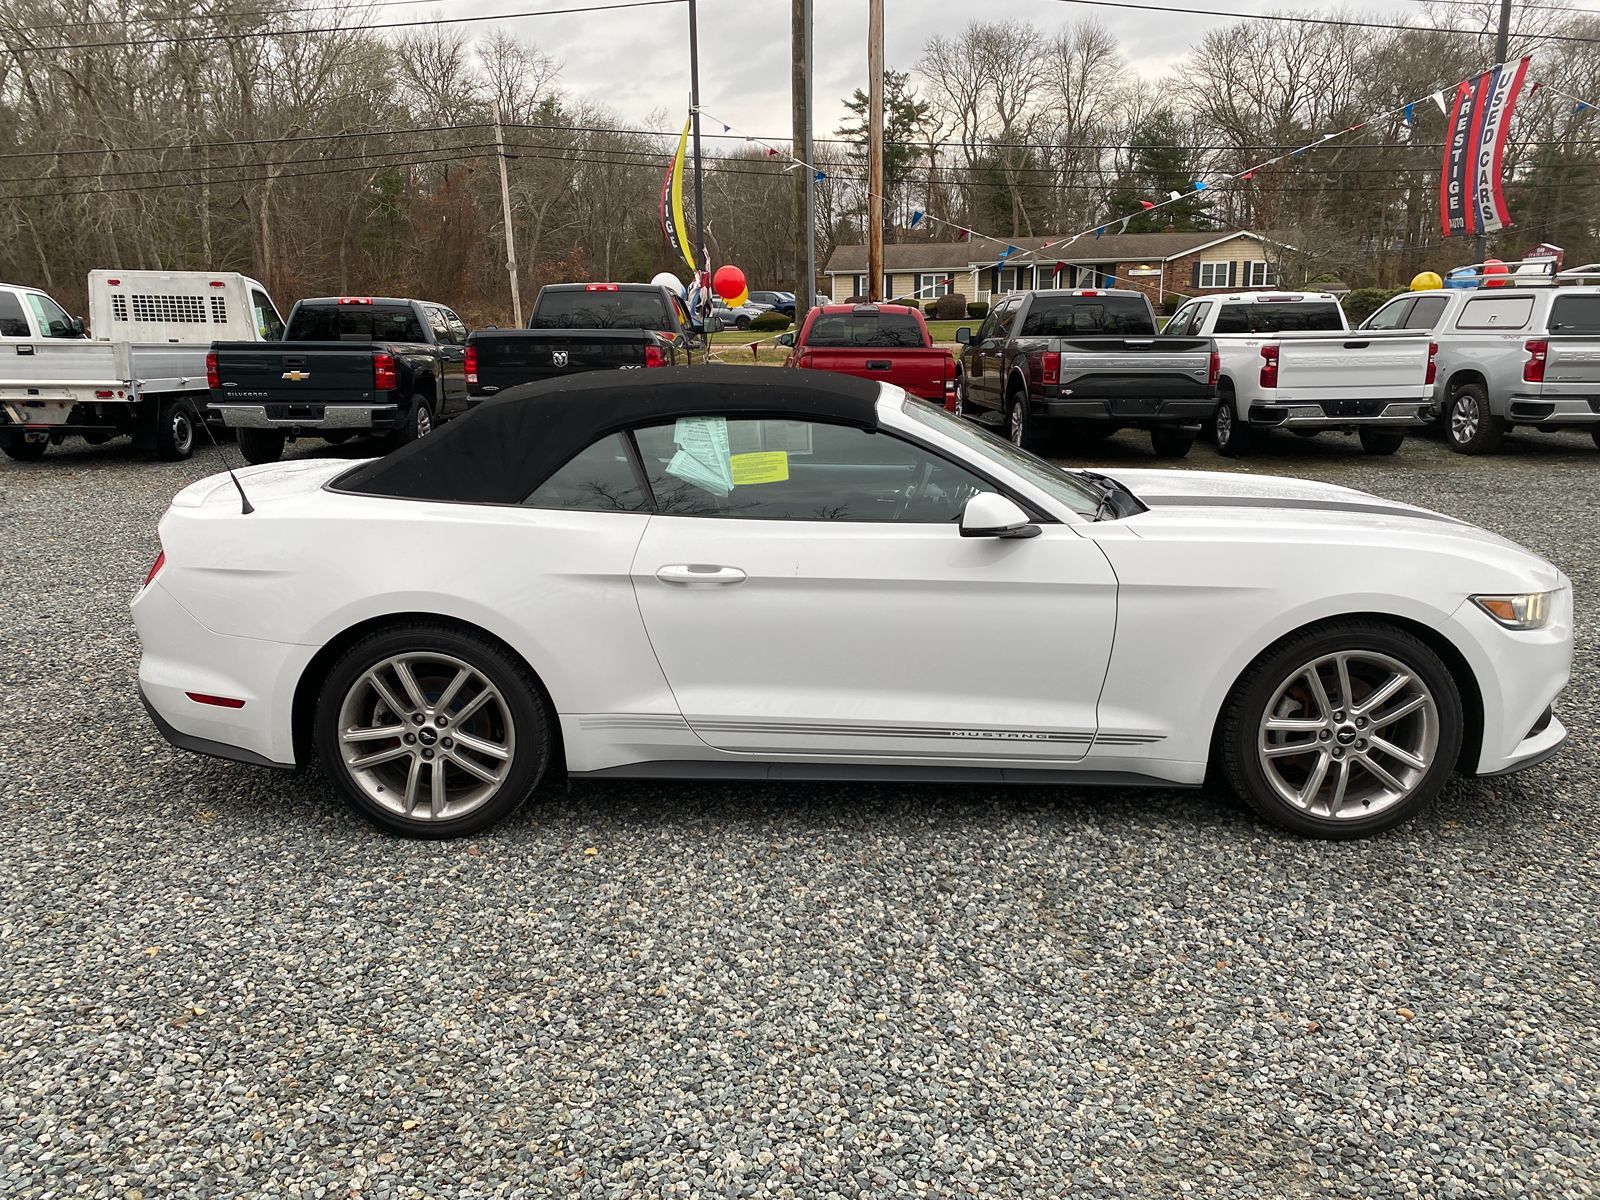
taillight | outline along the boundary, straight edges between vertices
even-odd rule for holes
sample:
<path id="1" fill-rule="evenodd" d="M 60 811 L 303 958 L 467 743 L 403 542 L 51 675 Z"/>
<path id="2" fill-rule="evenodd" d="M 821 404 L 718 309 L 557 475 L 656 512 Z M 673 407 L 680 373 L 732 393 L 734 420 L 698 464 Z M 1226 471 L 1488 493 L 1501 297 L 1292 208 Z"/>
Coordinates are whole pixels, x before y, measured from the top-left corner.
<path id="1" fill-rule="evenodd" d="M 469 346 L 465 347 L 463 359 L 465 379 L 468 384 L 478 384 L 477 353 L 476 346 Z"/>
<path id="2" fill-rule="evenodd" d="M 220 379 L 217 354 L 213 352 L 207 352 L 205 360 L 207 383 L 209 388 L 215 389 L 220 387 Z"/>
<path id="3" fill-rule="evenodd" d="M 953 397 L 956 392 L 956 371 L 955 362 L 952 357 L 947 356 L 945 366 L 944 390 L 947 399 Z"/>
<path id="4" fill-rule="evenodd" d="M 661 348 L 655 345 L 646 345 L 644 352 L 644 364 L 645 368 L 663 367 L 667 365 L 667 360 Z"/>
<path id="5" fill-rule="evenodd" d="M 140 590 L 149 586 L 163 568 L 165 564 L 165 556 L 164 551 L 159 552 L 151 567 L 149 569 Z"/>
<path id="6" fill-rule="evenodd" d="M 1280 348 L 1275 345 L 1262 346 L 1260 352 L 1263 362 L 1260 372 L 1260 386 L 1264 388 L 1275 388 L 1278 383 L 1279 357 Z"/>
<path id="7" fill-rule="evenodd" d="M 374 352 L 373 360 L 374 389 L 380 392 L 393 390 L 398 387 L 398 379 L 395 361 L 392 355 L 385 352 Z"/>
<path id="8" fill-rule="evenodd" d="M 1430 343 L 1425 381 L 1428 386 L 1436 383 L 1437 369 L 1436 356 L 1440 346 L 1436 343 Z"/>
<path id="9" fill-rule="evenodd" d="M 1548 353 L 1548 342 L 1542 339 L 1526 341 L 1524 348 L 1530 357 L 1523 367 L 1523 381 L 1533 383 L 1543 383 L 1545 376 L 1545 371 Z"/>
<path id="10" fill-rule="evenodd" d="M 1060 353 L 1053 351 L 1046 351 L 1041 354 L 1041 383 L 1048 386 L 1054 386 L 1059 384 L 1060 374 Z"/>
<path id="11" fill-rule="evenodd" d="M 340 297 L 337 302 L 340 305 L 370 305 L 373 300 L 369 297 Z"/>
<path id="12" fill-rule="evenodd" d="M 1208 379 L 1208 387 L 1214 387 L 1218 384 L 1220 377 L 1220 352 L 1212 351 L 1209 356 Z"/>
<path id="13" fill-rule="evenodd" d="M 591 292 L 615 292 L 619 291 L 619 285 L 612 283 L 592 283 L 585 285 L 585 290 Z"/>

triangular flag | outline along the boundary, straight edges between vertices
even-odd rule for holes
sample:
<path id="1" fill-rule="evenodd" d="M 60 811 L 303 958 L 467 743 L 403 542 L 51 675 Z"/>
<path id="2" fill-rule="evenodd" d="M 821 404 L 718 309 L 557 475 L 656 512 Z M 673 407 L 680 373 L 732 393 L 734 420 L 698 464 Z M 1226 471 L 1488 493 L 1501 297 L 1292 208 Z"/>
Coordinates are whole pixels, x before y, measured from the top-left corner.
<path id="1" fill-rule="evenodd" d="M 814 175 L 814 183 L 821 183 L 826 181 L 828 177 L 825 171 L 821 170 L 817 170 Z"/>
<path id="2" fill-rule="evenodd" d="M 911 215 L 910 224 L 910 228 L 916 228 L 923 218 L 923 213 L 919 210 L 914 210 Z"/>
<path id="3" fill-rule="evenodd" d="M 953 286 L 955 281 L 954 277 L 952 276 L 942 280 L 942 286 Z"/>
<path id="4" fill-rule="evenodd" d="M 1436 91 L 1430 97 L 1439 108 L 1442 115 L 1447 112 L 1444 96 L 1442 91 Z"/>
<path id="5" fill-rule="evenodd" d="M 1008 244 L 1000 253 L 998 257 L 998 262 L 1003 262 L 1013 254 L 1017 252 L 1017 248 Z"/>
<path id="6" fill-rule="evenodd" d="M 1152 210 L 1155 206 L 1155 204 L 1146 200 L 1141 199 L 1139 202 L 1142 208 L 1146 211 Z"/>
<path id="7" fill-rule="evenodd" d="M 724 124 L 722 127 L 725 134 L 731 132 L 731 126 Z"/>
<path id="8" fill-rule="evenodd" d="M 1129 224 L 1132 218 L 1132 215 L 1122 218 L 1119 229 L 1119 234 L 1126 233 Z"/>
<path id="9" fill-rule="evenodd" d="M 1404 107 L 1404 112 L 1403 121 L 1406 126 L 1412 126 L 1415 124 L 1414 103 L 1408 102 Z"/>
<path id="10" fill-rule="evenodd" d="M 1581 114 L 1593 110 L 1594 106 L 1587 102 L 1579 100 L 1575 105 L 1572 111 L 1575 114 Z"/>
<path id="11" fill-rule="evenodd" d="M 1099 240 L 1105 231 L 1105 226 L 1102 226 L 1095 229 L 1094 234 L 1095 240 Z"/>
<path id="12" fill-rule="evenodd" d="M 749 343 L 748 346 L 752 354 L 752 358 L 758 360 L 759 356 L 758 350 L 760 343 L 759 341 Z"/>
<path id="13" fill-rule="evenodd" d="M 1175 201 L 1181 198 L 1181 193 L 1175 190 L 1170 192 L 1169 191 L 1168 200 Z"/>
<path id="14" fill-rule="evenodd" d="M 1207 187 L 1207 183 L 1203 180 L 1196 180 L 1193 185 L 1196 192 L 1204 191 Z"/>
<path id="15" fill-rule="evenodd" d="M 784 173 L 792 172 L 804 164 L 798 161 L 794 161 L 784 168 Z"/>
<path id="16" fill-rule="evenodd" d="M 776 148 L 768 146 L 765 153 L 769 156 L 778 156 L 779 152 Z"/>
<path id="17" fill-rule="evenodd" d="M 1253 168 L 1246 171 L 1239 176 L 1240 179 L 1248 181 L 1253 179 L 1256 174 L 1256 170 Z"/>
<path id="18" fill-rule="evenodd" d="M 967 228 L 961 227 L 959 229 L 959 238 L 963 241 L 971 241 L 973 231 Z"/>
<path id="19" fill-rule="evenodd" d="M 1066 265 L 1063 261 L 1057 261 L 1054 266 L 1053 276 L 1059 277 L 1065 269 Z"/>

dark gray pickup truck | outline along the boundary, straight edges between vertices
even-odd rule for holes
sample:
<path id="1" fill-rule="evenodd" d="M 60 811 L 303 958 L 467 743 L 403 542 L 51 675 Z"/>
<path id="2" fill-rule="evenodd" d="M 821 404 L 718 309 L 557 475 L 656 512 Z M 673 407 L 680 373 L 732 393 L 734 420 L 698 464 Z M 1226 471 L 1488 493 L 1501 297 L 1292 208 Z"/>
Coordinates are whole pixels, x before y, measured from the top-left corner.
<path id="1" fill-rule="evenodd" d="M 237 432 L 241 455 L 251 464 L 278 461 L 288 439 L 311 436 L 337 443 L 362 433 L 383 433 L 395 446 L 426 434 L 439 423 L 467 409 L 464 355 L 469 333 L 460 318 L 444 305 L 422 300 L 373 297 L 330 297 L 302 300 L 292 309 L 282 341 L 265 343 L 215 342 L 207 359 L 210 410 Z"/>
<path id="2" fill-rule="evenodd" d="M 475 331 L 467 342 L 466 378 L 469 394 L 474 402 L 489 398 L 511 386 L 593 370 L 628 369 L 681 365 L 706 360 L 704 336 L 694 328 L 682 300 L 665 287 L 652 284 L 606 283 L 547 284 L 538 293 L 527 329 L 488 329 Z"/>
<path id="3" fill-rule="evenodd" d="M 1051 425 L 1100 438 L 1127 427 L 1148 431 L 1157 456 L 1176 458 L 1187 454 L 1202 424 L 1215 410 L 1219 367 L 1215 344 L 1209 337 L 1159 336 L 1152 309 L 1142 293 L 1114 288 L 1023 292 L 1001 298 L 976 334 L 965 328 L 958 330 L 957 411 L 984 424 L 1003 427 L 1015 445 L 1032 450 L 1041 448 L 1044 434 Z"/>

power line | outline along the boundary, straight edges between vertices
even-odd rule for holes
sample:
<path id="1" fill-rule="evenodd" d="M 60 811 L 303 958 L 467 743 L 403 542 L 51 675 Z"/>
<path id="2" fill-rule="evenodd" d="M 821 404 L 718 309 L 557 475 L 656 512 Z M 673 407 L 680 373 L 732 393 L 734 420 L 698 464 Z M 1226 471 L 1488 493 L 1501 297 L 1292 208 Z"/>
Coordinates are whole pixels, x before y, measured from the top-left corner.
<path id="1" fill-rule="evenodd" d="M 135 17 L 122 14 L 93 19 L 51 22 L 16 27 L 15 32 L 28 33 L 55 29 L 82 28 L 117 25 L 172 23 L 188 21 L 218 20 L 303 13 L 340 11 L 435 4 L 441 0 L 357 0 L 353 3 L 250 10 L 225 10 L 166 15 L 141 14 Z"/>

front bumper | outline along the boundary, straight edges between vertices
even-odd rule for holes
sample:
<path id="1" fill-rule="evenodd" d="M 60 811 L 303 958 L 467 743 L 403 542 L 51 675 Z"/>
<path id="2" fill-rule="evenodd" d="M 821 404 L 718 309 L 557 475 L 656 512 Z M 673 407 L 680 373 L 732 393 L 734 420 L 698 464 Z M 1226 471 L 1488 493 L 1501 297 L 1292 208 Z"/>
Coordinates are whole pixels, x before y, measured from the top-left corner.
<path id="1" fill-rule="evenodd" d="M 277 429 L 315 429 L 356 430 L 392 427 L 400 417 L 398 404 L 241 404 L 212 402 L 207 406 L 211 412 L 218 414 L 229 428 Z"/>
<path id="2" fill-rule="evenodd" d="M 1431 401 L 1403 400 L 1365 400 L 1291 403 L 1251 406 L 1248 419 L 1250 425 L 1265 428 L 1315 429 L 1412 428 L 1425 426 L 1434 419 L 1435 410 Z"/>
<path id="3" fill-rule="evenodd" d="M 1600 396 L 1521 396 L 1512 394 L 1507 407 L 1507 421 L 1516 424 L 1585 427 L 1600 426 Z"/>

